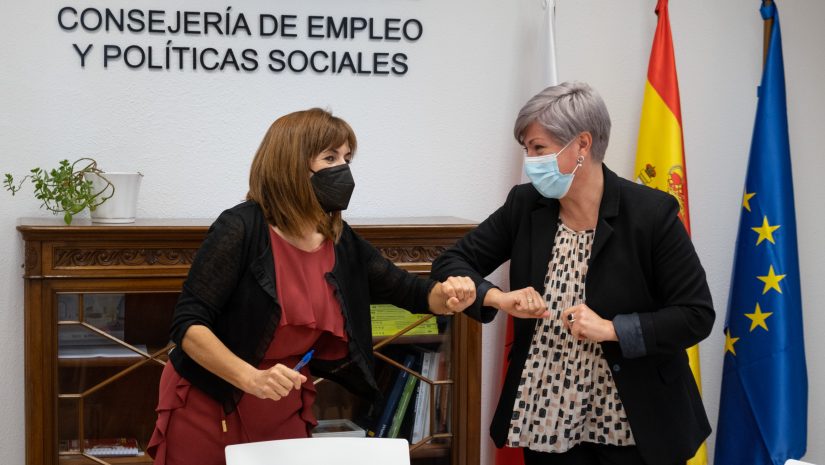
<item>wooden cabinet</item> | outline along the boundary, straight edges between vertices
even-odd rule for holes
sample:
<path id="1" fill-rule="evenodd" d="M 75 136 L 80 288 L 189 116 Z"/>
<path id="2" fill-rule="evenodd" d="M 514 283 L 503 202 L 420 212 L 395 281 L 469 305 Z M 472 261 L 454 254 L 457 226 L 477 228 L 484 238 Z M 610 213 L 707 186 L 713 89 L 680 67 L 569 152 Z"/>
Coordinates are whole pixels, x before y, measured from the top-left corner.
<path id="1" fill-rule="evenodd" d="M 97 225 L 77 219 L 70 227 L 55 219 L 25 219 L 17 226 L 25 242 L 25 317 L 26 465 L 115 463 L 132 464 L 152 462 L 147 455 L 114 458 L 90 455 L 86 445 L 99 440 L 134 439 L 141 455 L 153 430 L 160 373 L 167 360 L 169 323 L 181 285 L 211 221 L 207 220 L 140 220 L 130 225 Z M 433 385 L 430 409 L 434 412 L 435 398 L 443 399 L 439 408 L 447 414 L 444 426 L 432 430 L 429 437 L 410 446 L 413 463 L 475 464 L 479 462 L 480 426 L 480 324 L 462 315 L 438 318 L 438 334 L 423 336 L 398 335 L 374 339 L 378 370 L 395 370 L 394 347 L 411 344 L 443 352 L 446 362 L 442 377 L 428 376 Z M 355 230 L 397 264 L 414 273 L 427 275 L 431 260 L 473 227 L 468 221 L 452 218 L 410 218 L 352 221 Z M 317 404 L 319 415 L 336 410 L 352 415 L 368 407 L 340 392 L 332 382 L 320 383 Z"/>

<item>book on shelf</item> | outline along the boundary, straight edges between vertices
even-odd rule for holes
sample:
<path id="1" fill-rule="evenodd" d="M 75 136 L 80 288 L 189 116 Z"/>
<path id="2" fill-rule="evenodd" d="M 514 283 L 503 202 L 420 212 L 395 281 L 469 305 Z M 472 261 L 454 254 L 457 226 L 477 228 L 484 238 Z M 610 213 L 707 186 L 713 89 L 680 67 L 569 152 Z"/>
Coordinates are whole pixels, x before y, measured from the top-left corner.
<path id="1" fill-rule="evenodd" d="M 405 417 L 419 379 L 417 377 L 405 372 L 407 377 L 392 419 L 390 427 L 387 434 L 388 438 L 397 438 L 401 429 L 402 424 Z M 410 368 L 414 371 L 420 372 L 421 366 L 422 354 L 418 352 L 415 356 L 413 364 Z"/>
<path id="2" fill-rule="evenodd" d="M 423 440 L 423 438 L 430 435 L 430 395 L 432 388 L 430 384 L 420 379 L 414 409 L 415 413 L 414 422 L 410 439 L 411 443 L 415 444 Z M 435 368 L 437 361 L 437 352 L 426 351 L 422 353 L 422 362 L 421 375 L 425 378 L 432 380 L 435 378 Z"/>
<path id="3" fill-rule="evenodd" d="M 97 345 L 111 344 L 115 342 L 79 324 L 65 324 L 58 326 L 58 344 L 61 346 L 74 346 Z"/>
<path id="4" fill-rule="evenodd" d="M 140 448 L 136 439 L 132 438 L 110 438 L 106 439 L 84 439 L 84 452 L 89 455 L 96 457 L 133 457 L 145 455 Z M 75 452 L 80 453 L 79 441 L 76 439 L 71 440 L 62 440 L 58 443 L 60 452 Z"/>
<path id="5" fill-rule="evenodd" d="M 312 437 L 365 437 L 366 433 L 365 430 L 353 422 L 347 419 L 332 419 L 328 420 L 319 420 L 317 425 L 312 432 Z"/>
<path id="6" fill-rule="evenodd" d="M 382 413 L 373 427 L 369 430 L 367 434 L 372 437 L 387 437 L 388 430 L 391 425 L 391 420 L 399 401 L 409 375 L 405 370 L 397 370 L 399 371 L 395 378 L 392 389 L 386 397 Z M 415 360 L 415 354 L 409 353 L 405 355 L 403 364 L 407 369 L 411 368 Z"/>
<path id="7" fill-rule="evenodd" d="M 450 411 L 451 394 L 450 385 L 446 385 L 442 384 L 437 386 L 435 390 L 435 416 L 435 433 L 446 433 L 450 432 L 451 426 L 451 422 L 449 421 Z M 435 375 L 437 380 L 444 380 L 450 378 L 450 348 L 449 344 L 443 344 L 441 350 L 436 355 L 436 373 Z"/>
<path id="8" fill-rule="evenodd" d="M 419 380 L 415 390 L 412 395 L 410 402 L 402 421 L 398 437 L 405 439 L 409 442 L 412 436 L 413 424 L 417 415 L 415 409 L 416 399 L 418 394 L 417 391 L 417 387 L 423 382 Z"/>
<path id="9" fill-rule="evenodd" d="M 371 304 L 370 309 L 372 324 L 372 332 L 373 336 L 391 336 L 396 334 L 404 328 L 429 315 L 430 314 L 413 314 L 397 306 L 386 304 Z M 406 335 L 439 335 L 436 319 L 431 318 L 407 332 Z"/>
<path id="10" fill-rule="evenodd" d="M 143 356 L 122 345 L 115 343 L 110 343 L 106 344 L 86 345 L 71 345 L 58 347 L 58 359 L 85 359 L 108 358 L 139 358 Z M 146 353 L 148 348 L 144 345 L 134 345 L 134 347 Z"/>

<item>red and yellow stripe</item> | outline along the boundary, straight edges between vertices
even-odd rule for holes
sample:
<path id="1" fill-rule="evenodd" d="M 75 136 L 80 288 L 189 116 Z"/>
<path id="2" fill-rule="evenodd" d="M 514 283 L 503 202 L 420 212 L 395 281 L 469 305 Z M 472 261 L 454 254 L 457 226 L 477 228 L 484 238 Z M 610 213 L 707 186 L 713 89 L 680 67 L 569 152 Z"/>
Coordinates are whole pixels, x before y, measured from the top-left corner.
<path id="1" fill-rule="evenodd" d="M 655 10 L 658 17 L 658 21 L 651 52 L 642 108 L 634 176 L 638 182 L 672 194 L 680 204 L 679 216 L 688 232 L 690 232 L 687 175 L 685 161 L 680 100 L 668 10 L 668 0 L 659 0 Z M 688 349 L 691 370 L 701 391 L 698 345 Z M 688 465 L 707 465 L 707 450 L 704 442 L 693 458 L 688 461 Z"/>

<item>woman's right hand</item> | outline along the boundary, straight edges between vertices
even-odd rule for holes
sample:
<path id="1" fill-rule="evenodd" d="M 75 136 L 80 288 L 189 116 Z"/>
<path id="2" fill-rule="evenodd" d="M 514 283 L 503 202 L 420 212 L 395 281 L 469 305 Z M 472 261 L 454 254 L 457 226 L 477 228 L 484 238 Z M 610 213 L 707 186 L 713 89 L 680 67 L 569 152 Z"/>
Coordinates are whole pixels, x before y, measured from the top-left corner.
<path id="1" fill-rule="evenodd" d="M 302 383 L 306 382 L 307 377 L 282 364 L 277 364 L 270 368 L 265 370 L 255 369 L 246 384 L 244 391 L 261 399 L 266 399 L 279 400 L 289 394 L 292 389 L 296 390 L 300 389 Z"/>
<path id="2" fill-rule="evenodd" d="M 521 289 L 508 292 L 504 292 L 496 288 L 491 288 L 485 296 L 484 303 L 485 306 L 491 306 L 507 313 L 517 318 L 546 318 L 551 316 L 543 297 L 531 287 Z"/>

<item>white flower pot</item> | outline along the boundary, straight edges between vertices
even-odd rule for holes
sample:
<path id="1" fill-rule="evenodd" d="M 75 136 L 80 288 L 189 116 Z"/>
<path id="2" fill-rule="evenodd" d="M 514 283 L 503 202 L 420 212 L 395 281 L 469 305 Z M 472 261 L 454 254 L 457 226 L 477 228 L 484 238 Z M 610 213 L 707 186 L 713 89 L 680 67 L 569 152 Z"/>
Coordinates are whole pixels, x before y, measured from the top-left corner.
<path id="1" fill-rule="evenodd" d="M 143 175 L 137 172 L 128 173 L 124 172 L 105 172 L 101 174 L 114 186 L 114 194 L 91 212 L 91 220 L 96 223 L 131 223 L 135 221 L 137 201 L 140 185 Z M 108 196 L 111 192 L 112 187 L 107 187 L 106 181 L 96 174 L 89 173 L 85 175 L 86 179 L 92 181 L 94 191 L 98 192 L 105 189 L 103 197 Z"/>

